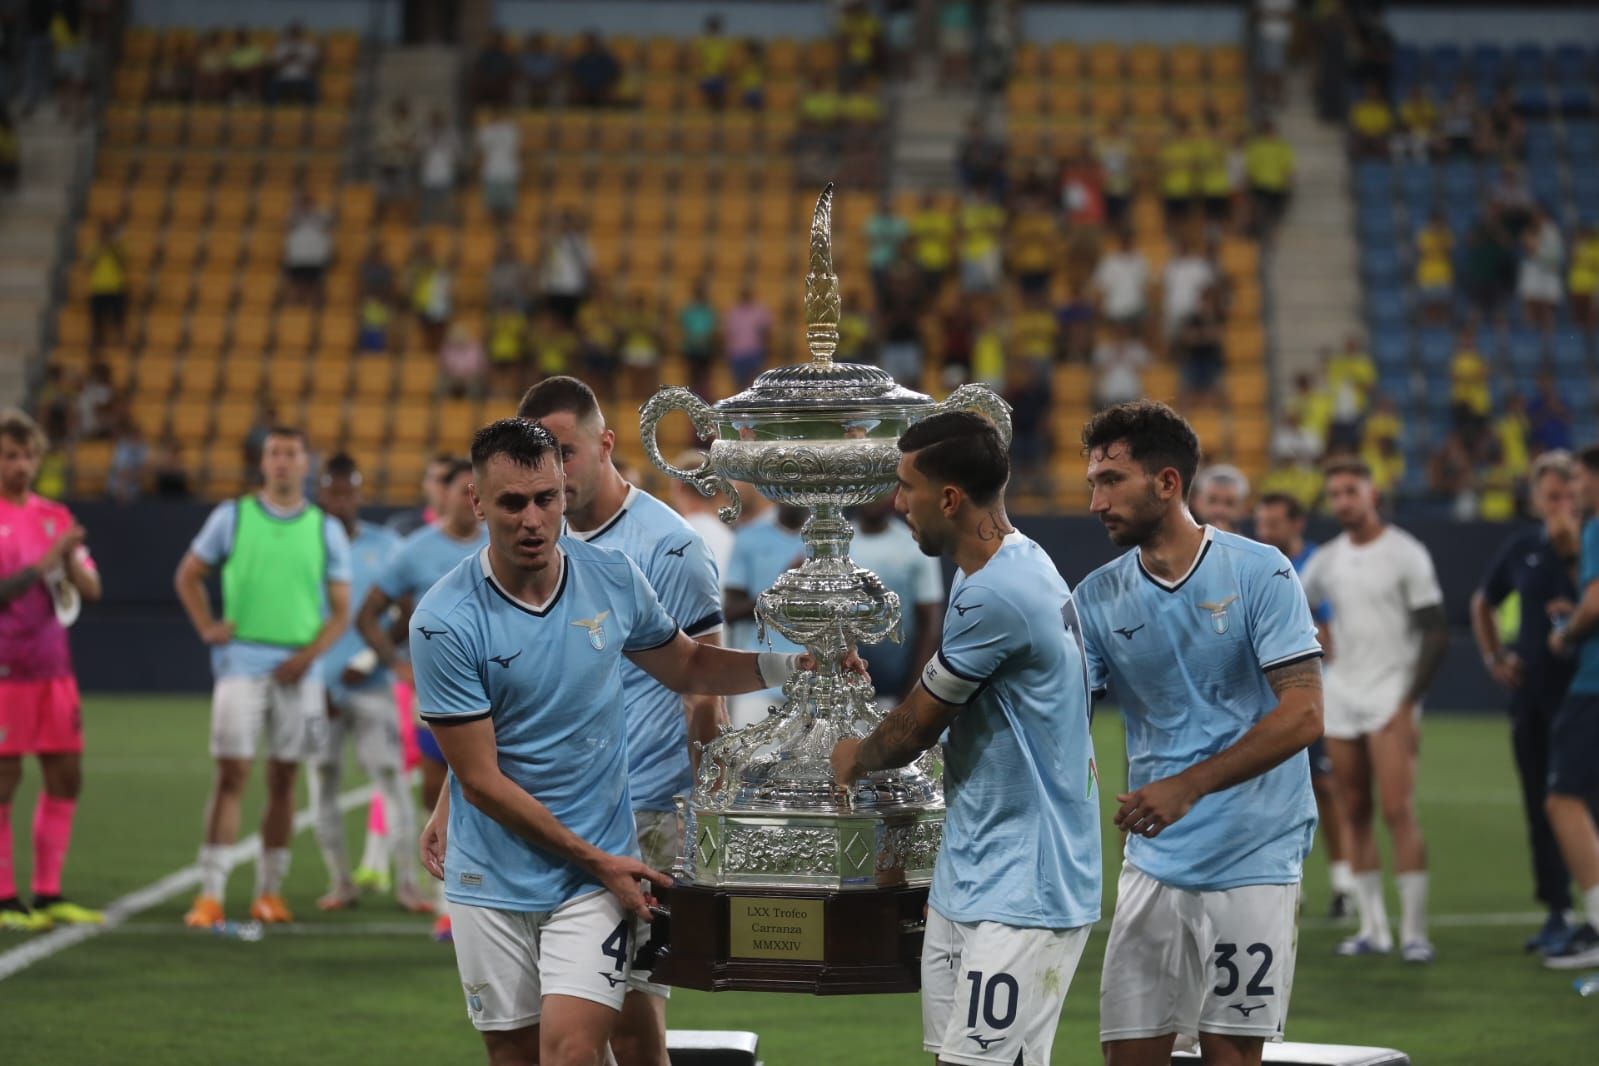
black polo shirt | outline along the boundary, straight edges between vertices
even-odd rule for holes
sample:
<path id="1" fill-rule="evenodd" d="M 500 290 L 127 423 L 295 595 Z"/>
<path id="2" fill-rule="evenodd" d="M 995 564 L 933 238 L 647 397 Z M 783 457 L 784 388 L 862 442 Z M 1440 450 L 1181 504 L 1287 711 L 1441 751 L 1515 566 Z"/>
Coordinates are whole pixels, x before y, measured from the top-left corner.
<path id="1" fill-rule="evenodd" d="M 1575 658 L 1557 659 L 1547 650 L 1550 627 L 1546 606 L 1552 601 L 1563 598 L 1575 603 L 1578 596 L 1569 561 L 1561 559 L 1550 542 L 1542 524 L 1521 529 L 1503 545 L 1490 564 L 1482 581 L 1481 590 L 1487 602 L 1496 609 L 1513 591 L 1520 595 L 1520 632 L 1512 646 L 1524 663 L 1524 687 L 1555 688 L 1563 691 L 1570 681 L 1575 668 Z"/>

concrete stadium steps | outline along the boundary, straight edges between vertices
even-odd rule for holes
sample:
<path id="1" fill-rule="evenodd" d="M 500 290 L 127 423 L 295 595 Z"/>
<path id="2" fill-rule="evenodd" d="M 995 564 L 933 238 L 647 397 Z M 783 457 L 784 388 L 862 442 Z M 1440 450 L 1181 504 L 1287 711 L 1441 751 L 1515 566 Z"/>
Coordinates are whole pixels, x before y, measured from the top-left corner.
<path id="1" fill-rule="evenodd" d="M 1348 331 L 1360 327 L 1360 286 L 1354 212 L 1348 189 L 1349 174 L 1341 127 L 1321 123 L 1314 114 L 1307 77 L 1301 71 L 1290 78 L 1286 104 L 1276 118 L 1279 130 L 1295 151 L 1295 185 L 1292 201 L 1268 256 L 1267 283 L 1273 295 L 1269 324 L 1277 358 L 1279 398 L 1296 371 L 1315 368 L 1317 350 L 1322 346 L 1339 344 Z"/>
<path id="2" fill-rule="evenodd" d="M 924 62 L 922 71 L 914 79 L 895 88 L 892 164 L 892 187 L 897 190 L 951 189 L 956 186 L 956 161 L 962 136 L 976 106 L 975 93 L 965 90 L 952 90 L 939 86 L 930 62 Z"/>
<path id="3" fill-rule="evenodd" d="M 21 158 L 21 184 L 14 194 L 0 199 L 0 405 L 19 405 L 25 400 L 32 362 L 37 352 L 42 318 L 51 308 L 53 300 L 53 277 L 60 248 L 61 227 L 72 211 L 72 192 L 80 158 L 92 149 L 92 133 L 88 128 L 78 129 L 56 117 L 48 107 L 20 124 Z"/>

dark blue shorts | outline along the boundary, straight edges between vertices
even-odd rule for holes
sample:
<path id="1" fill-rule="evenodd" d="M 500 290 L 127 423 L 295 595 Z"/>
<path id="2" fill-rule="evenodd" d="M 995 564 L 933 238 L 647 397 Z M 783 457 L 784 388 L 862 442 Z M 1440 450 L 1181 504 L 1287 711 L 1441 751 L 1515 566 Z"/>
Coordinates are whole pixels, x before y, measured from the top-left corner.
<path id="1" fill-rule="evenodd" d="M 1599 791 L 1599 695 L 1573 692 L 1569 694 L 1550 725 L 1550 764 L 1548 793 L 1586 798 Z"/>
<path id="2" fill-rule="evenodd" d="M 1313 777 L 1326 776 L 1332 774 L 1332 765 L 1330 757 L 1326 749 L 1324 738 L 1320 737 L 1308 747 L 1310 771 Z"/>
<path id="3" fill-rule="evenodd" d="M 431 729 L 424 725 L 419 725 L 416 732 L 417 747 L 423 758 L 442 764 L 447 762 Z"/>

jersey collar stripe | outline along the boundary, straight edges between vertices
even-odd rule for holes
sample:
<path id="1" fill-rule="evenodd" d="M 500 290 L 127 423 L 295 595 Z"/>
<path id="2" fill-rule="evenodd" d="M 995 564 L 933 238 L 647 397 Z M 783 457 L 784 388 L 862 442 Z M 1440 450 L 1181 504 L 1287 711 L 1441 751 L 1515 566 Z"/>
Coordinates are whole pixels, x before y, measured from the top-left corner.
<path id="1" fill-rule="evenodd" d="M 615 527 L 627 513 L 640 490 L 637 486 L 630 486 L 622 504 L 616 513 L 604 523 L 594 530 L 580 532 L 572 529 L 569 522 L 567 526 L 567 534 L 577 540 L 587 542 L 596 540 Z"/>
<path id="2" fill-rule="evenodd" d="M 702 618 L 693 624 L 683 627 L 685 633 L 693 639 L 721 629 L 724 623 L 724 617 L 721 611 L 715 611 Z"/>
<path id="3" fill-rule="evenodd" d="M 492 717 L 492 709 L 485 709 L 475 713 L 456 715 L 432 715 L 425 713 L 420 713 L 420 717 L 430 725 L 442 725 L 447 726 L 465 724 L 483 720 Z"/>
<path id="4" fill-rule="evenodd" d="M 513 596 L 502 588 L 493 574 L 487 556 L 488 549 L 484 548 L 480 556 L 482 571 L 489 586 L 508 603 L 527 614 L 537 617 L 544 617 L 553 609 L 560 600 L 567 585 L 569 574 L 569 567 L 564 553 L 558 554 L 561 575 L 555 592 L 545 604 L 537 607 L 524 602 Z"/>
<path id="5" fill-rule="evenodd" d="M 1176 592 L 1196 574 L 1207 555 L 1213 541 L 1214 527 L 1206 526 L 1203 543 L 1188 571 L 1174 583 L 1169 583 L 1150 573 L 1142 563 L 1141 551 L 1135 559 L 1139 573 L 1161 590 L 1171 593 Z"/>
<path id="6" fill-rule="evenodd" d="M 1319 648 L 1310 649 L 1283 657 L 1268 663 L 1262 664 L 1261 668 L 1263 672 L 1297 664 L 1314 659 L 1322 658 L 1324 654 L 1323 650 Z"/>

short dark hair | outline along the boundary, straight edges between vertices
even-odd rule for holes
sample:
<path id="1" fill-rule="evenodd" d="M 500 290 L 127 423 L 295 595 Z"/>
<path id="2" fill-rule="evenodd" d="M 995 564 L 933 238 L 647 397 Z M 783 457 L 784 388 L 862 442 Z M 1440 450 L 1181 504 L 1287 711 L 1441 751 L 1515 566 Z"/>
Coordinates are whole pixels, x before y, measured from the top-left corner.
<path id="1" fill-rule="evenodd" d="M 1257 507 L 1272 506 L 1280 506 L 1284 508 L 1286 516 L 1291 520 L 1296 522 L 1303 519 L 1306 514 L 1305 509 L 1300 500 L 1293 496 L 1282 492 L 1269 492 L 1262 495 L 1257 502 Z"/>
<path id="2" fill-rule="evenodd" d="M 427 462 L 431 465 L 449 464 L 460 458 L 452 452 L 442 450 L 434 453 Z"/>
<path id="3" fill-rule="evenodd" d="M 916 453 L 913 462 L 917 470 L 932 479 L 959 487 L 977 505 L 991 504 L 1006 486 L 1010 472 L 1008 450 L 995 425 L 986 417 L 971 411 L 953 411 L 934 415 L 914 424 L 898 440 L 900 453 Z"/>
<path id="4" fill-rule="evenodd" d="M 1130 458 L 1142 465 L 1146 472 L 1152 475 L 1167 467 L 1175 468 L 1179 476 L 1181 491 L 1185 497 L 1193 484 L 1201 454 L 1200 440 L 1192 427 L 1180 414 L 1164 403 L 1146 400 L 1137 400 L 1115 405 L 1096 414 L 1083 428 L 1082 447 L 1085 455 L 1121 442 L 1126 444 Z"/>
<path id="5" fill-rule="evenodd" d="M 1372 480 L 1373 474 L 1369 464 L 1359 457 L 1351 454 L 1335 456 L 1324 462 L 1322 466 L 1322 472 L 1325 479 L 1342 474 L 1352 475 L 1368 481 Z"/>
<path id="6" fill-rule="evenodd" d="M 555 413 L 569 413 L 580 421 L 599 417 L 602 411 L 594 391 L 585 383 L 573 376 L 559 375 L 541 380 L 527 390 L 517 409 L 517 418 L 536 420 Z"/>
<path id="7" fill-rule="evenodd" d="M 328 458 L 325 463 L 323 472 L 325 478 L 344 478 L 359 482 L 360 476 L 357 461 L 348 453 L 341 451 Z"/>
<path id="8" fill-rule="evenodd" d="M 297 427 L 285 424 L 274 424 L 266 431 L 265 438 L 283 438 L 294 439 L 304 448 L 309 449 L 309 440 L 305 431 Z"/>
<path id="9" fill-rule="evenodd" d="M 473 461 L 463 458 L 451 456 L 443 461 L 443 469 L 440 474 L 440 480 L 442 484 L 447 486 L 464 473 L 472 473 L 474 469 Z"/>
<path id="10" fill-rule="evenodd" d="M 1578 452 L 1577 461 L 1589 472 L 1599 473 L 1599 445 L 1592 445 Z"/>
<path id="11" fill-rule="evenodd" d="M 473 439 L 470 454 L 473 468 L 483 468 L 494 456 L 503 455 L 517 465 L 528 468 L 539 468 L 548 454 L 558 463 L 560 458 L 560 447 L 553 435 L 536 421 L 520 418 L 510 418 L 496 421 L 478 430 Z"/>

